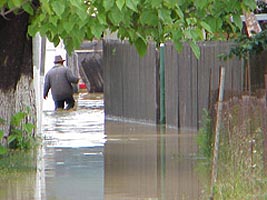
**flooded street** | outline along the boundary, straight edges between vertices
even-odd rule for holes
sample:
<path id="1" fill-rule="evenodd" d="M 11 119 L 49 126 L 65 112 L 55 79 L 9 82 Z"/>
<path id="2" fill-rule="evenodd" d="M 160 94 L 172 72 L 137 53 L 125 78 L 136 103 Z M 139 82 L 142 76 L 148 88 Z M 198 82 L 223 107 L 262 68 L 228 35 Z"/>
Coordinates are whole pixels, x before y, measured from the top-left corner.
<path id="1" fill-rule="evenodd" d="M 42 199 L 53 200 L 95 199 L 99 200 L 103 199 L 104 171 L 104 161 L 103 152 L 105 140 L 104 127 L 104 121 L 103 100 L 102 95 L 94 95 L 89 99 L 79 99 L 77 103 L 77 110 L 73 111 L 63 111 L 55 112 L 51 110 L 44 111 L 43 120 L 44 150 L 45 186 Z M 49 108 L 53 108 L 53 104 Z"/>
<path id="2" fill-rule="evenodd" d="M 45 139 L 42 151 L 42 160 L 39 168 L 43 166 L 44 171 L 40 174 L 44 177 L 40 184 L 39 199 L 46 200 L 166 200 L 187 200 L 199 199 L 201 191 L 200 181 L 197 175 L 196 168 L 196 148 L 194 133 L 186 132 L 178 134 L 177 130 L 167 130 L 151 125 L 105 121 L 104 114 L 104 105 L 102 95 L 98 94 L 94 95 L 90 94 L 88 98 L 79 98 L 76 111 L 71 111 L 53 112 L 53 103 L 45 107 L 43 114 L 43 124 L 42 131 Z"/>

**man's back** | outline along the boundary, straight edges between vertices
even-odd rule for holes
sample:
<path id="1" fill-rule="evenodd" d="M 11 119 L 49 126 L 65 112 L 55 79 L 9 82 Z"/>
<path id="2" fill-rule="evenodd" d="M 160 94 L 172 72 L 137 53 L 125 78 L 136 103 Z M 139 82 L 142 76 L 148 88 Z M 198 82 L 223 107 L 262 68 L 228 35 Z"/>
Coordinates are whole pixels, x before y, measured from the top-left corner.
<path id="1" fill-rule="evenodd" d="M 46 76 L 45 81 L 45 92 L 47 89 L 47 91 L 51 88 L 52 95 L 54 100 L 59 101 L 57 100 L 61 100 L 73 95 L 73 89 L 71 83 L 76 83 L 78 82 L 78 78 L 74 76 L 68 68 L 61 65 L 57 65 L 50 69 Z"/>

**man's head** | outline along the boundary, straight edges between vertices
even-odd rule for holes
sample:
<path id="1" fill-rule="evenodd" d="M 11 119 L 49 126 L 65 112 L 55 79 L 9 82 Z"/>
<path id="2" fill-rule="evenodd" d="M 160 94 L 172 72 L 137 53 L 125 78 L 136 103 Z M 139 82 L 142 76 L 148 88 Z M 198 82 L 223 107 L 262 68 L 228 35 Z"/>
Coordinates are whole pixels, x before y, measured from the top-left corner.
<path id="1" fill-rule="evenodd" d="M 57 64 L 63 64 L 63 63 L 65 60 L 64 61 L 60 55 L 58 55 L 56 56 L 55 57 L 54 63 Z"/>

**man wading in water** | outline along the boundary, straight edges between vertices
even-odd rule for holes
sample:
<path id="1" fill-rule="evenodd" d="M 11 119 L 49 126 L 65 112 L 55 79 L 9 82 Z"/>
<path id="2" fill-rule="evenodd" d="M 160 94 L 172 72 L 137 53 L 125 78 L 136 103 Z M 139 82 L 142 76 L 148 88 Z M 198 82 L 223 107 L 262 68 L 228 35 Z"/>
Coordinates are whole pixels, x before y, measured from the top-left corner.
<path id="1" fill-rule="evenodd" d="M 61 109 L 65 109 L 68 110 L 74 107 L 75 103 L 75 101 L 73 97 L 73 92 L 72 83 L 77 84 L 79 80 L 79 78 L 73 75 L 73 74 L 70 69 L 66 67 L 63 65 L 64 61 L 60 55 L 56 56 L 54 61 L 55 65 L 52 69 L 51 68 L 48 72 L 45 77 L 44 90 L 43 94 L 43 98 L 46 99 L 48 95 L 48 93 L 51 87 L 51 89 L 52 97 L 54 101 L 55 105 L 55 110 Z M 66 104 L 66 109 L 65 106 L 65 102 Z"/>

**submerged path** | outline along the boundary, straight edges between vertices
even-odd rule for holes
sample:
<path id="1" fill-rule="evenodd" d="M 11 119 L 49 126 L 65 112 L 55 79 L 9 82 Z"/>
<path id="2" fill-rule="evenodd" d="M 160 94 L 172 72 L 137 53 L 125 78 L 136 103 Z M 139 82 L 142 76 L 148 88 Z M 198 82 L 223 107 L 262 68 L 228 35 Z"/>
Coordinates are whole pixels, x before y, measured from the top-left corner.
<path id="1" fill-rule="evenodd" d="M 103 152 L 105 139 L 104 130 L 104 122 L 103 99 L 101 94 L 97 95 L 92 95 L 88 98 L 80 98 L 77 103 L 78 105 L 74 111 L 65 111 L 55 112 L 50 110 L 44 111 L 43 118 L 43 123 L 44 151 L 45 182 L 43 192 L 43 199 L 52 200 L 76 200 L 89 199 L 102 200 L 104 199 L 103 195 L 104 175 L 103 169 L 104 163 Z"/>
<path id="2" fill-rule="evenodd" d="M 156 126 L 141 124 L 106 121 L 104 120 L 103 100 L 101 95 L 89 95 L 88 98 L 79 98 L 77 110 L 70 112 L 55 112 L 51 110 L 44 111 L 43 116 L 43 127 L 42 129 L 45 139 L 42 151 L 43 157 L 41 164 L 43 167 L 43 176 L 40 195 L 42 200 L 149 200 L 168 200 L 181 199 L 186 200 L 199 199 L 201 191 L 200 181 L 196 172 L 196 153 L 197 149 L 195 141 L 195 133 L 189 132 L 180 132 L 179 135 L 177 130 L 163 130 Z"/>

